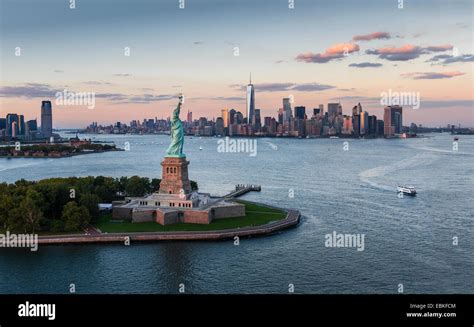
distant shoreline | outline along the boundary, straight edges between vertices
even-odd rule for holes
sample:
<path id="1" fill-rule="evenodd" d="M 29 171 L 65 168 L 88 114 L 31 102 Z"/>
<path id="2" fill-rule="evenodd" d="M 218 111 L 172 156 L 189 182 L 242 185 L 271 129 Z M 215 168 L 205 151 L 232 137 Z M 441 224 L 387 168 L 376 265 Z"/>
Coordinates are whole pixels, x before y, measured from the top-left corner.
<path id="1" fill-rule="evenodd" d="M 58 159 L 71 157 L 83 155 L 101 153 L 107 152 L 122 151 L 126 151 L 123 149 L 114 149 L 112 150 L 108 150 L 92 151 L 88 152 L 72 153 L 67 155 L 53 156 L 10 156 L 0 155 L 0 158 L 11 159 L 23 158 L 30 159 Z"/>

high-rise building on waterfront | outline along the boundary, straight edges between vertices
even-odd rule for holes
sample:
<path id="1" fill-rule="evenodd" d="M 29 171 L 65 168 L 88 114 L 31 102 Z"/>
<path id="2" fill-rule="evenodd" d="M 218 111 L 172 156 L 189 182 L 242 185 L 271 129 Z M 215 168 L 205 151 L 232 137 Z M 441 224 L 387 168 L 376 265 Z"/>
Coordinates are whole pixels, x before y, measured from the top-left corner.
<path id="1" fill-rule="evenodd" d="M 238 110 L 235 114 L 234 119 L 235 119 L 234 123 L 237 124 L 242 124 L 244 122 L 244 118 L 242 113 L 239 111 Z"/>
<path id="2" fill-rule="evenodd" d="M 32 131 L 37 131 L 37 121 L 35 118 L 34 120 L 30 120 L 26 122 L 26 129 L 31 132 Z"/>
<path id="3" fill-rule="evenodd" d="M 368 134 L 373 136 L 376 135 L 377 121 L 377 117 L 374 115 L 370 115 L 369 118 L 368 130 Z"/>
<path id="4" fill-rule="evenodd" d="M 394 106 L 388 106 L 384 108 L 384 136 L 392 136 L 395 134 L 402 134 L 402 107 L 396 105 Z"/>
<path id="5" fill-rule="evenodd" d="M 360 135 L 364 135 L 368 134 L 369 128 L 369 115 L 367 111 L 363 111 L 360 115 Z"/>
<path id="6" fill-rule="evenodd" d="M 18 126 L 18 135 L 23 135 L 27 134 L 25 132 L 26 127 L 25 124 L 24 115 L 19 115 Z"/>
<path id="7" fill-rule="evenodd" d="M 347 135 L 353 134 L 352 133 L 352 117 L 345 115 L 343 117 L 343 124 L 341 133 Z"/>
<path id="8" fill-rule="evenodd" d="M 235 117 L 236 111 L 235 109 L 231 109 L 229 112 L 229 125 L 232 124 L 236 123 L 235 122 Z"/>
<path id="9" fill-rule="evenodd" d="M 6 136 L 14 137 L 13 136 L 13 135 L 17 136 L 19 134 L 18 125 L 19 121 L 19 117 L 17 114 L 9 113 L 6 117 Z M 15 125 L 13 124 L 14 122 L 15 124 Z"/>
<path id="10" fill-rule="evenodd" d="M 43 136 L 44 137 L 48 138 L 52 136 L 52 108 L 51 101 L 42 101 L 41 112 L 41 129 Z"/>
<path id="11" fill-rule="evenodd" d="M 353 132 L 355 136 L 359 136 L 361 133 L 361 118 L 362 108 L 359 102 L 358 105 L 357 105 L 352 108 L 352 112 Z"/>
<path id="12" fill-rule="evenodd" d="M 355 136 L 360 136 L 361 119 L 361 115 L 354 115 L 352 116 L 353 132 Z"/>
<path id="13" fill-rule="evenodd" d="M 260 128 L 261 128 L 261 110 L 259 109 L 255 109 L 253 125 L 255 126 L 257 130 Z"/>
<path id="14" fill-rule="evenodd" d="M 252 83 L 251 78 L 251 74 L 250 76 L 250 81 L 248 85 L 247 84 L 246 100 L 247 118 L 247 122 L 248 124 L 252 124 L 254 118 L 255 104 L 255 97 L 254 86 Z"/>
<path id="15" fill-rule="evenodd" d="M 227 128 L 229 124 L 229 110 L 227 109 L 222 109 L 221 112 L 221 116 L 223 120 L 224 128 Z"/>
<path id="16" fill-rule="evenodd" d="M 340 103 L 328 103 L 328 116 L 330 117 L 334 117 L 338 115 L 342 114 L 342 107 Z"/>
<path id="17" fill-rule="evenodd" d="M 304 119 L 306 114 L 305 110 L 305 106 L 295 106 L 294 110 L 295 112 L 295 118 L 298 119 Z"/>
<path id="18" fill-rule="evenodd" d="M 13 121 L 11 125 L 11 136 L 12 138 L 16 138 L 18 136 L 17 132 L 18 134 L 18 123 L 17 121 Z"/>
<path id="19" fill-rule="evenodd" d="M 224 128 L 225 122 L 223 118 L 222 117 L 218 117 L 216 120 L 215 125 L 215 131 L 216 135 L 220 136 L 224 136 L 225 134 Z"/>
<path id="20" fill-rule="evenodd" d="M 6 130 L 6 118 L 0 118 L 0 131 L 2 130 Z"/>
<path id="21" fill-rule="evenodd" d="M 191 113 L 188 109 L 187 116 L 187 122 L 190 126 L 191 125 L 193 121 L 192 118 L 192 111 Z"/>
<path id="22" fill-rule="evenodd" d="M 376 123 L 376 135 L 379 136 L 383 136 L 384 134 L 384 121 L 382 120 L 377 120 Z"/>
<path id="23" fill-rule="evenodd" d="M 280 125 L 282 125 L 284 120 L 284 113 L 283 108 L 279 108 L 278 113 L 278 115 L 277 120 Z"/>
<path id="24" fill-rule="evenodd" d="M 292 117 L 291 106 L 290 98 L 283 98 L 283 121 L 285 122 L 289 121 Z"/>

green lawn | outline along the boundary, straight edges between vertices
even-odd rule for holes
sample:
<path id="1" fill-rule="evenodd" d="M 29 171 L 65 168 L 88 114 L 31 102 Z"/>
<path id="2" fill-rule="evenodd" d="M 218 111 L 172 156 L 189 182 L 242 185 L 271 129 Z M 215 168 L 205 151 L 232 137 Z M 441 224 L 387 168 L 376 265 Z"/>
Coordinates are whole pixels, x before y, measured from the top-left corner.
<path id="1" fill-rule="evenodd" d="M 207 225 L 199 224 L 183 224 L 183 223 L 164 226 L 154 222 L 137 223 L 125 222 L 117 222 L 111 221 L 111 213 L 104 214 L 100 217 L 99 222 L 94 225 L 103 232 L 111 233 L 142 232 L 155 232 L 178 231 L 199 231 L 222 230 L 228 229 L 263 225 L 273 221 L 284 219 L 287 213 L 283 211 L 249 203 L 244 201 L 238 201 L 246 205 L 246 217 L 227 218 L 214 220 L 211 224 Z"/>

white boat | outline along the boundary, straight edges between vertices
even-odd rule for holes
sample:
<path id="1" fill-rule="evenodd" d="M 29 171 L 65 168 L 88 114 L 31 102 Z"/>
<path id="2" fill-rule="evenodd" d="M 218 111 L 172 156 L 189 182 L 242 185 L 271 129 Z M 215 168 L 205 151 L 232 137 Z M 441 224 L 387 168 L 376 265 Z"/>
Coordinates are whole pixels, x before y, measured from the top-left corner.
<path id="1" fill-rule="evenodd" d="M 412 186 L 398 186 L 397 188 L 397 192 L 400 193 L 407 194 L 405 195 L 415 196 L 417 193 L 414 187 Z"/>
<path id="2" fill-rule="evenodd" d="M 199 149 L 201 152 L 203 150 L 202 146 L 200 146 Z"/>

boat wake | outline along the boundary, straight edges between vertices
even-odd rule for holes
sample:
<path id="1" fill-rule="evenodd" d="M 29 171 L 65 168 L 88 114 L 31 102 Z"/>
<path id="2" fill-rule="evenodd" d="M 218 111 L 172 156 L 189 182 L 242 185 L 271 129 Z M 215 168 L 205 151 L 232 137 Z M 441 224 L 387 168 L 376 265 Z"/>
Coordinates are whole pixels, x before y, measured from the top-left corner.
<path id="1" fill-rule="evenodd" d="M 386 185 L 377 182 L 373 180 L 382 177 L 400 170 L 428 164 L 436 160 L 437 156 L 434 155 L 427 152 L 423 152 L 418 154 L 413 157 L 408 158 L 389 165 L 372 168 L 364 171 L 359 174 L 360 181 L 374 188 L 387 191 L 394 191 L 394 184 Z"/>
<path id="2" fill-rule="evenodd" d="M 24 164 L 13 163 L 13 161 L 10 162 L 13 164 L 0 164 L 0 172 L 22 168 L 33 166 L 46 163 L 42 160 L 39 160 L 35 158 L 36 159 L 26 159 L 29 160 L 34 160 L 35 162 L 24 163 Z M 55 160 L 53 159 L 49 159 L 51 160 L 46 160 L 48 161 Z M 13 160 L 17 160 L 19 159 L 15 159 Z"/>
<path id="3" fill-rule="evenodd" d="M 449 150 L 441 149 L 432 147 L 424 146 L 408 145 L 408 147 L 416 150 L 425 151 L 434 153 L 449 154 L 453 155 L 470 156 L 474 156 L 474 154 L 466 152 Z"/>

